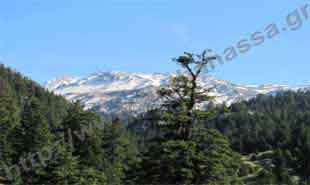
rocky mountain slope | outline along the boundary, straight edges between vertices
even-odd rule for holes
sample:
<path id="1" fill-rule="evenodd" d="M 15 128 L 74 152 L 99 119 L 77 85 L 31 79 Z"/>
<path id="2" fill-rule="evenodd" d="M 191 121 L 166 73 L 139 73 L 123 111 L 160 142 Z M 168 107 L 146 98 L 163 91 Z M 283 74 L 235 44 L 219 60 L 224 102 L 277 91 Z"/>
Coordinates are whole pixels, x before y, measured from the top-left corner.
<path id="1" fill-rule="evenodd" d="M 46 83 L 46 88 L 56 93 L 62 95 L 71 101 L 80 100 L 85 107 L 85 109 L 92 109 L 104 114 L 140 113 L 158 106 L 160 102 L 157 96 L 156 92 L 159 87 L 168 83 L 171 76 L 171 74 L 146 74 L 117 72 L 111 72 L 101 71 L 82 78 L 68 76 L 64 76 L 50 81 Z M 216 96 L 215 103 L 219 104 L 222 103 L 230 104 L 237 101 L 250 99 L 260 94 L 274 94 L 279 91 L 288 90 L 308 89 L 310 86 L 293 86 L 276 84 L 255 86 L 256 85 L 244 85 L 236 84 L 226 81 L 217 79 L 210 76 L 208 76 L 201 79 L 201 85 L 205 87 L 214 87 L 214 89 L 211 93 L 212 96 Z"/>

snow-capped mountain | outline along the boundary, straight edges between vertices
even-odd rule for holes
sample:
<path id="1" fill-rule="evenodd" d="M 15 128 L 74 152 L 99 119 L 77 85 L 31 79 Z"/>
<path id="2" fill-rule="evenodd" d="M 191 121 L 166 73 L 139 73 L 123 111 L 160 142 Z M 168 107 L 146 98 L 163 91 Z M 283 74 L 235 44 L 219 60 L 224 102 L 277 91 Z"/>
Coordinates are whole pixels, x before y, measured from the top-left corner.
<path id="1" fill-rule="evenodd" d="M 83 78 L 80 78 L 68 76 L 61 77 L 46 83 L 46 88 L 58 94 L 62 95 L 71 101 L 80 100 L 85 107 L 85 109 L 92 109 L 104 114 L 133 113 L 140 113 L 153 108 L 159 105 L 160 101 L 157 96 L 156 92 L 159 87 L 168 83 L 172 75 L 170 74 L 146 74 L 117 72 L 103 72 L 105 71 L 95 73 Z M 223 103 L 230 104 L 237 101 L 250 99 L 260 94 L 268 94 L 272 95 L 279 91 L 288 90 L 308 89 L 310 86 L 300 86 L 276 85 L 278 84 L 255 86 L 234 84 L 227 81 L 217 79 L 210 76 L 208 76 L 201 79 L 201 85 L 205 87 L 214 87 L 214 90 L 209 94 L 216 97 L 214 102 L 218 104 Z"/>

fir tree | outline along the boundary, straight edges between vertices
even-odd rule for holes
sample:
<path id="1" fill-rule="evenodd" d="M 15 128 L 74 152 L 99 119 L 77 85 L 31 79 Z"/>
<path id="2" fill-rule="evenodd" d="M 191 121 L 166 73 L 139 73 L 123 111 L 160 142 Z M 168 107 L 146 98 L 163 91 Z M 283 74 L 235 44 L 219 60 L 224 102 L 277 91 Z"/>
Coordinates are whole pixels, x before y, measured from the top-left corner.
<path id="1" fill-rule="evenodd" d="M 154 140 L 149 148 L 146 152 L 141 154 L 142 160 L 135 170 L 137 178 L 134 179 L 136 184 L 214 184 L 237 184 L 241 183 L 238 178 L 238 173 L 240 166 L 240 157 L 229 147 L 229 143 L 225 137 L 224 137 L 218 132 L 214 130 L 200 130 L 197 134 L 194 130 L 192 140 Z"/>
<path id="2" fill-rule="evenodd" d="M 131 166 L 136 163 L 137 159 L 137 155 L 138 151 L 134 142 L 134 138 L 127 132 L 120 120 L 115 119 L 112 124 L 108 124 L 105 126 L 103 140 L 103 147 L 104 153 L 103 157 L 104 159 L 104 163 L 103 167 L 105 172 L 107 176 L 108 184 L 115 185 L 123 184 L 123 180 L 126 179 L 127 174 L 131 172 Z"/>
<path id="3" fill-rule="evenodd" d="M 185 72 L 185 74 L 179 75 L 173 78 L 170 84 L 166 87 L 160 89 L 158 93 L 163 100 L 164 101 L 163 106 L 165 112 L 164 119 L 170 127 L 175 127 L 178 133 L 179 137 L 185 138 L 189 138 L 191 134 L 195 121 L 194 113 L 197 109 L 197 104 L 206 101 L 208 101 L 212 98 L 207 94 L 212 89 L 205 89 L 199 86 L 199 81 L 203 74 L 208 71 L 208 67 L 213 66 L 213 61 L 216 57 L 207 57 L 207 51 L 205 51 L 201 54 L 197 55 L 189 53 L 184 53 L 184 55 L 179 57 L 173 61 L 180 65 Z"/>
<path id="4" fill-rule="evenodd" d="M 103 131 L 103 124 L 100 118 L 97 114 L 83 110 L 78 101 L 72 106 L 67 115 L 65 119 L 63 124 L 65 135 L 65 139 L 66 143 L 70 144 L 74 155 L 81 156 L 83 157 L 81 162 L 85 165 L 96 166 L 102 164 L 102 147 L 101 149 L 102 142 L 101 138 Z"/>

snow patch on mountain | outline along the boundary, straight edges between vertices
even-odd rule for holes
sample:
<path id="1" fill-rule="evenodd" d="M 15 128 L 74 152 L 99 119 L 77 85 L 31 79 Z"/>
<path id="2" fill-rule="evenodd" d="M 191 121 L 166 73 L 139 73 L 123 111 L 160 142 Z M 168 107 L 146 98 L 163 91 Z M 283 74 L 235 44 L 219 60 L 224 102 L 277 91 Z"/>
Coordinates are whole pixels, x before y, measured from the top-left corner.
<path id="1" fill-rule="evenodd" d="M 172 76 L 171 74 L 152 74 L 130 73 L 113 71 L 115 72 L 99 71 L 101 72 L 94 73 L 86 77 L 80 78 L 69 76 L 64 76 L 48 82 L 46 84 L 47 89 L 63 96 L 71 101 L 75 101 L 79 100 L 85 107 L 85 109 L 92 109 L 105 114 L 121 114 L 133 112 L 137 113 L 141 113 L 158 106 L 160 102 L 156 92 L 162 86 L 168 83 Z M 273 95 L 280 91 L 291 90 L 310 89 L 310 86 L 291 86 L 282 84 L 260 85 L 244 85 L 236 84 L 226 81 L 217 79 L 211 76 L 206 76 L 200 80 L 200 84 L 204 87 L 212 87 L 214 88 L 210 95 L 215 97 L 214 103 L 219 104 L 225 103 L 229 105 L 240 100 L 247 100 L 255 97 L 259 94 L 268 94 Z"/>

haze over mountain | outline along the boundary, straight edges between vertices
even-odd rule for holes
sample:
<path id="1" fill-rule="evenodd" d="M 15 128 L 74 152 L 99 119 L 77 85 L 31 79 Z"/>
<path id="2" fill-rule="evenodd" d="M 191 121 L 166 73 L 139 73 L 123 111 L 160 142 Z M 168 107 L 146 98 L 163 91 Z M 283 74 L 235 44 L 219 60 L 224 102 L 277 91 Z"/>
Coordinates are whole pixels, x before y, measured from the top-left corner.
<path id="1" fill-rule="evenodd" d="M 161 73 L 149 74 L 136 73 L 100 71 L 81 78 L 69 76 L 65 76 L 57 78 L 46 83 L 45 87 L 50 90 L 62 95 L 70 101 L 75 101 L 79 100 L 85 107 L 85 109 L 90 109 L 95 110 L 103 114 L 116 114 L 132 112 L 139 113 L 144 112 L 159 105 L 160 103 L 156 91 L 162 86 L 168 83 L 172 75 L 173 74 L 165 74 Z M 210 87 L 214 87 L 214 89 L 210 94 L 211 96 L 215 96 L 214 103 L 219 104 L 224 103 L 228 105 L 241 100 L 247 100 L 255 97 L 259 94 L 268 94 L 272 95 L 280 91 L 289 90 L 296 91 L 300 89 L 306 89 L 310 88 L 310 85 L 299 85 L 293 86 L 282 84 L 256 85 L 241 85 L 218 79 L 212 76 L 206 76 L 201 80 L 201 85 L 206 88 Z M 205 108 L 206 104 L 205 104 L 200 107 Z"/>

